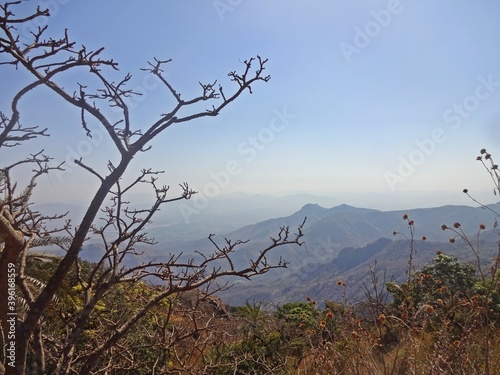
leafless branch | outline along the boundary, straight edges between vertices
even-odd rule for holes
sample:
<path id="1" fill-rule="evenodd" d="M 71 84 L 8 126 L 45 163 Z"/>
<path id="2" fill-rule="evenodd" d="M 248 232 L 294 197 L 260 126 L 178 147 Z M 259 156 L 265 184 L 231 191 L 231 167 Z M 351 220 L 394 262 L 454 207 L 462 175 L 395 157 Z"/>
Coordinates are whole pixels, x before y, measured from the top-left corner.
<path id="1" fill-rule="evenodd" d="M 39 371 L 45 372 L 45 361 L 53 361 L 55 373 L 90 373 L 103 355 L 120 346 L 136 323 L 164 302 L 191 290 L 208 286 L 225 276 L 249 278 L 287 265 L 281 258 L 277 264 L 268 262 L 267 254 L 276 247 L 288 244 L 301 244 L 302 225 L 293 237 L 286 226 L 268 247 L 262 250 L 246 269 L 238 269 L 230 256 L 246 241 L 225 239 L 225 245 L 220 247 L 210 235 L 209 240 L 215 247 L 214 254 L 188 259 L 172 256 L 162 261 L 151 261 L 132 267 L 124 267 L 124 257 L 140 255 L 144 250 L 138 247 L 156 244 L 145 231 L 147 225 L 163 204 L 190 198 L 196 193 L 186 182 L 180 185 L 181 193 L 171 198 L 169 186 L 159 184 L 161 172 L 144 168 L 132 182 L 125 184 L 122 179 L 132 160 L 138 153 L 149 150 L 153 139 L 172 125 L 210 116 L 216 116 L 247 89 L 251 93 L 253 84 L 260 81 L 267 82 L 271 77 L 264 75 L 266 60 L 259 57 L 245 60 L 242 73 L 229 72 L 229 79 L 237 85 L 228 95 L 216 79 L 209 83 L 199 82 L 201 93 L 185 101 L 166 78 L 163 68 L 170 60 L 155 59 L 146 70 L 157 77 L 166 87 L 175 100 L 174 105 L 148 126 L 134 126 L 126 99 L 140 93 L 128 88 L 132 77 L 129 73 L 117 81 L 109 79 L 108 70 L 118 70 L 118 64 L 112 59 L 104 57 L 104 48 L 91 49 L 72 41 L 66 29 L 59 38 L 48 37 L 47 26 L 38 27 L 22 38 L 17 34 L 24 24 L 50 15 L 48 10 L 37 9 L 26 17 L 16 17 L 13 11 L 20 1 L 0 4 L 0 64 L 5 68 L 22 69 L 31 75 L 32 81 L 13 96 L 9 112 L 0 112 L 0 147 L 15 147 L 25 141 L 48 135 L 47 130 L 20 124 L 20 104 L 27 94 L 43 85 L 80 112 L 79 121 L 88 138 L 93 135 L 88 123 L 97 122 L 105 130 L 120 156 L 116 164 L 108 163 L 108 172 L 102 174 L 79 158 L 75 163 L 98 178 L 100 183 L 80 223 L 74 226 L 68 220 L 59 230 L 67 234 L 70 244 L 53 242 L 65 252 L 40 292 L 32 293 L 21 277 L 19 284 L 30 306 L 19 326 L 17 341 L 20 371 L 25 371 L 26 357 L 31 349 L 40 362 Z M 0 259 L 0 266 L 20 261 L 23 275 L 26 267 L 26 251 L 37 240 L 45 240 L 56 233 L 45 225 L 49 221 L 63 219 L 64 215 L 45 215 L 31 208 L 31 200 L 39 177 L 55 170 L 63 170 L 63 164 L 52 165 L 52 159 L 41 151 L 2 169 L 0 177 L 0 191 L 4 196 L 0 201 L 0 237 L 6 241 Z M 81 294 L 81 303 L 71 316 L 60 311 L 63 326 L 60 332 L 66 332 L 59 340 L 46 334 L 40 322 L 73 269 Z M 119 292 L 123 285 L 138 285 L 153 278 L 165 284 L 152 295 L 143 295 L 136 311 L 124 312 L 120 319 L 98 314 L 98 306 Z M 96 340 L 92 346 L 76 352 L 75 346 L 92 315 L 110 330 L 96 333 Z M 89 271 L 78 256 L 88 238 L 101 239 L 102 255 Z M 126 198 L 132 190 L 142 184 L 150 185 L 154 198 L 147 207 L 134 207 Z M 65 88 L 58 84 L 60 75 L 84 68 L 93 81 L 74 82 L 75 87 Z M 11 171 L 33 166 L 26 188 L 20 191 Z M 119 109 L 121 119 L 111 121 L 106 115 L 106 106 Z M 131 350 L 120 351 L 124 362 L 133 363 Z M 176 336 L 181 339 L 189 337 L 187 332 Z M 207 102 L 207 110 L 196 109 Z M 111 201 L 107 206 L 103 203 L 108 197 Z M 149 284 L 147 291 L 157 290 Z M 197 331 L 203 331 L 202 327 L 196 323 Z M 99 213 L 103 216 L 96 222 Z"/>

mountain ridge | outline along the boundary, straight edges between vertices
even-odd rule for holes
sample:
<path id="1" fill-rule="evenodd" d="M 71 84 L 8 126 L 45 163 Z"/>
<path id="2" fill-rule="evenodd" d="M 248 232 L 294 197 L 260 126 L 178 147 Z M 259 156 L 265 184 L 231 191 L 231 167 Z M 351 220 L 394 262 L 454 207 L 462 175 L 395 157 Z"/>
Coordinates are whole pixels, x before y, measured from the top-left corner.
<path id="1" fill-rule="evenodd" d="M 450 227 L 458 221 L 466 234 L 475 235 L 479 229 L 479 224 L 485 224 L 488 230 L 482 232 L 481 238 L 488 239 L 488 249 L 495 249 L 491 246 L 499 237 L 492 228 L 497 216 L 487 209 L 463 205 L 449 205 L 427 208 L 386 211 L 356 207 L 346 204 L 326 208 L 318 204 L 308 203 L 290 215 L 271 218 L 214 235 L 212 239 L 223 246 L 225 239 L 250 241 L 240 245 L 232 255 L 232 260 L 236 268 L 244 268 L 259 251 L 270 244 L 270 237 L 275 237 L 281 228 L 288 227 L 291 234 L 307 218 L 303 230 L 303 246 L 289 245 L 274 249 L 268 255 L 268 263 L 277 263 L 281 258 L 289 262 L 288 268 L 271 271 L 248 284 L 239 280 L 237 286 L 220 297 L 231 303 L 244 303 L 246 298 L 255 299 L 272 296 L 278 300 L 294 298 L 302 293 L 316 293 L 318 298 L 338 298 L 338 291 L 328 295 L 327 290 L 334 288 L 336 277 L 360 284 L 364 283 L 371 263 L 376 262 L 393 276 L 402 275 L 407 264 L 408 240 L 403 237 L 409 235 L 408 221 L 402 219 L 405 213 L 413 221 L 414 239 L 421 249 L 415 255 L 415 265 L 421 264 L 431 260 L 437 249 L 444 249 L 467 260 L 471 259 L 464 250 L 457 247 L 450 247 L 449 238 L 453 233 L 441 230 L 444 223 Z M 185 240 L 181 238 L 168 239 L 168 235 L 163 235 L 159 225 L 158 230 L 160 237 L 156 246 L 143 247 L 143 256 L 135 261 L 165 260 L 172 254 L 182 254 L 187 258 L 196 256 L 196 252 L 212 253 L 214 249 L 208 238 L 209 230 L 204 238 Z M 97 242 L 86 252 L 95 257 L 99 252 L 99 246 Z M 500 203 L 487 206 L 493 210 L 500 211 Z M 217 223 L 204 223 L 207 229 Z M 348 292 L 356 295 L 354 287 Z M 425 236 L 428 241 L 420 241 Z"/>

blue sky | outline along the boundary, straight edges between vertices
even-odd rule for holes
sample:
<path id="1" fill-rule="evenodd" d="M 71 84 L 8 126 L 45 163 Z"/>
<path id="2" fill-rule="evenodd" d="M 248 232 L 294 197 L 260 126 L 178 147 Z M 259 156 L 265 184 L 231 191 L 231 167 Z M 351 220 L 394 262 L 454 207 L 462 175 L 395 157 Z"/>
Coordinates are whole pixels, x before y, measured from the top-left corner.
<path id="1" fill-rule="evenodd" d="M 408 197 L 408 206 L 424 206 L 428 196 L 439 193 L 443 198 L 441 204 L 469 203 L 460 191 L 466 186 L 472 191 L 488 191 L 487 199 L 494 201 L 488 177 L 474 159 L 483 146 L 495 154 L 500 148 L 500 4 L 497 0 L 389 1 L 312 1 L 256 0 L 184 1 L 50 0 L 30 3 L 49 7 L 54 15 L 49 20 L 49 29 L 56 35 L 68 27 L 70 37 L 91 49 L 106 47 L 104 54 L 120 63 L 120 74 L 133 73 L 131 85 L 145 95 L 130 102 L 136 127 L 145 128 L 171 107 L 173 99 L 161 85 L 140 69 L 154 57 L 173 60 L 165 69 L 171 84 L 187 98 L 199 94 L 198 82 L 212 82 L 217 79 L 229 93 L 233 87 L 227 76 L 228 71 L 242 69 L 241 61 L 258 54 L 269 59 L 266 70 L 272 77 L 269 82 L 255 85 L 252 95 L 246 93 L 218 117 L 176 126 L 155 139 L 152 150 L 139 156 L 132 165 L 129 176 L 144 166 L 166 171 L 162 182 L 174 186 L 185 181 L 208 197 L 235 192 L 271 194 L 310 193 L 346 197 L 347 203 L 357 204 L 355 196 L 376 195 L 384 198 L 366 206 L 391 209 L 391 201 Z M 89 142 L 78 127 L 78 113 L 45 91 L 31 93 L 25 103 L 25 120 L 49 127 L 52 137 L 29 145 L 31 151 L 43 147 L 58 160 L 72 159 L 76 153 L 97 169 L 104 171 L 107 161 L 118 156 L 104 137 Z M 97 182 L 68 163 L 68 171 L 44 181 L 42 199 L 70 200 L 88 197 Z M 27 78 L 9 67 L 1 66 L 2 91 L 10 92 L 24 83 Z M 66 88 L 86 79 L 83 71 L 64 78 Z M 8 105 L 8 95 L 2 95 L 1 107 Z"/>

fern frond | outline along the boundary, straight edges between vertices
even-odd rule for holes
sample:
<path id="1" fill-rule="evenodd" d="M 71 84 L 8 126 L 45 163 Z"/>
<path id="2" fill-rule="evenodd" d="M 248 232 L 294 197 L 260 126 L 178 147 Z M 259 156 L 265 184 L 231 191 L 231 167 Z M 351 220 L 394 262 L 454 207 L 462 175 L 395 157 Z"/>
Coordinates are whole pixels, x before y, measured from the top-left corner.
<path id="1" fill-rule="evenodd" d="M 57 245 L 62 246 L 71 244 L 72 238 L 67 236 L 48 236 L 50 237 L 39 238 L 35 239 L 32 244 L 31 247 L 41 247 L 53 245 Z"/>

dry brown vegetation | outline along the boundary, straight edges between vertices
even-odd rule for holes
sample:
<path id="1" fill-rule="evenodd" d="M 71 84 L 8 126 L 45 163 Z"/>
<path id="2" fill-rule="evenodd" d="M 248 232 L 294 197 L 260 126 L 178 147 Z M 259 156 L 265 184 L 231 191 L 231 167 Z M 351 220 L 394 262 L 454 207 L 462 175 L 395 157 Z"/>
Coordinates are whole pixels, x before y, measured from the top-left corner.
<path id="1" fill-rule="evenodd" d="M 232 91 L 214 83 L 200 84 L 198 96 L 183 99 L 162 73 L 169 60 L 154 59 L 145 70 L 161 81 L 173 104 L 148 125 L 134 125 L 126 99 L 137 94 L 128 88 L 130 74 L 116 82 L 105 75 L 119 67 L 113 59 L 102 57 L 103 48 L 94 50 L 76 46 L 66 30 L 58 39 L 46 36 L 47 27 L 37 27 L 28 36 L 29 42 L 19 40 L 19 30 L 28 23 L 51 15 L 40 7 L 27 14 L 16 15 L 20 1 L 0 3 L 0 67 L 32 77 L 30 83 L 12 96 L 9 108 L 0 111 L 0 151 L 15 148 L 21 152 L 18 160 L 0 167 L 0 344 L 0 373 L 21 374 L 312 374 L 495 374 L 500 366 L 500 254 L 485 267 L 477 241 L 486 225 L 478 222 L 477 239 L 468 238 L 458 222 L 442 228 L 451 233 L 450 242 L 463 241 L 478 260 L 471 266 L 439 253 L 432 263 L 414 271 L 414 222 L 406 215 L 409 245 L 406 283 L 389 283 L 379 289 L 379 267 L 371 267 L 372 285 L 364 286 L 365 300 L 354 304 L 346 297 L 341 301 L 326 301 L 319 306 L 313 296 L 272 308 L 255 302 L 229 309 L 213 294 L 224 288 L 225 277 L 250 278 L 287 265 L 283 258 L 271 263 L 269 255 L 276 247 L 301 244 L 303 223 L 295 230 L 282 226 L 263 248 L 257 248 L 248 265 L 240 268 L 233 261 L 234 252 L 248 241 L 210 238 L 212 248 L 191 258 L 173 255 L 161 262 L 155 260 L 125 268 L 124 258 L 135 257 L 155 241 L 146 234 L 147 226 L 161 206 L 196 194 L 186 183 L 180 185 L 180 194 L 172 196 L 169 187 L 158 182 L 163 172 L 145 168 L 123 182 L 133 159 L 150 149 L 151 142 L 172 125 L 215 116 L 257 84 L 267 82 L 271 77 L 264 73 L 267 60 L 258 56 L 243 61 L 241 70 L 228 73 Z M 19 148 L 31 140 L 48 136 L 50 130 L 23 124 L 21 107 L 27 94 L 40 89 L 48 90 L 77 112 L 76 124 L 91 139 L 93 133 L 87 126 L 88 121 L 98 124 L 115 151 L 116 162 L 104 161 L 95 167 L 82 158 L 73 162 L 97 182 L 80 223 L 65 221 L 65 215 L 48 215 L 33 209 L 32 196 L 42 175 L 64 170 L 64 163 L 56 162 L 42 150 L 32 153 Z M 88 238 L 98 239 L 102 250 L 96 263 L 85 261 L 79 255 Z M 136 209 L 128 199 L 139 184 L 151 190 L 150 206 Z M 495 182 L 495 191 L 500 194 L 498 168 L 485 149 L 478 158 Z M 81 69 L 85 69 L 81 81 L 68 88 L 58 84 L 59 76 Z M 53 246 L 61 250 L 60 256 L 33 252 L 37 246 Z M 120 116 L 120 121 L 112 121 L 105 115 L 112 107 Z M 346 288 L 345 282 L 332 280 L 331 288 Z M 15 346 L 15 360 L 8 359 L 8 346 Z M 14 325 L 8 323 L 10 306 L 15 312 Z M 8 337 L 14 326 L 15 339 Z"/>

